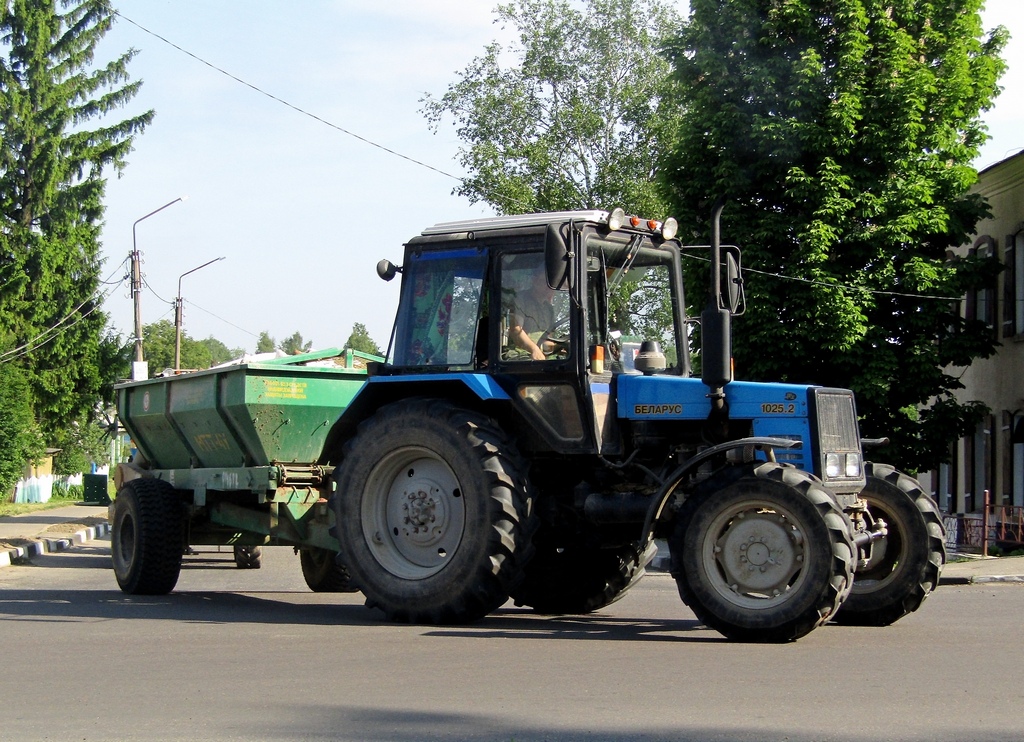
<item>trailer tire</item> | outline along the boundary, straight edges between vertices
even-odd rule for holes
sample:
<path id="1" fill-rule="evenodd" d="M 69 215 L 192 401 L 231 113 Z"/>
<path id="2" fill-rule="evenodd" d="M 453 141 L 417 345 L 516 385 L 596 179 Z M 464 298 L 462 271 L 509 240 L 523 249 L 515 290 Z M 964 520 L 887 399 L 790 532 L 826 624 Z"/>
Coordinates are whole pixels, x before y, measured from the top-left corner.
<path id="1" fill-rule="evenodd" d="M 390 620 L 434 624 L 462 623 L 477 620 L 503 604 L 518 581 L 531 554 L 531 541 L 535 525 L 525 464 L 513 443 L 489 417 L 442 400 L 406 399 L 386 406 L 360 425 L 354 438 L 346 444 L 342 461 L 335 473 L 338 493 L 333 497 L 341 555 L 370 607 L 380 608 Z"/>
<path id="2" fill-rule="evenodd" d="M 319 548 L 313 547 L 299 550 L 300 563 L 302 574 L 307 585 L 312 592 L 355 592 L 359 589 L 352 584 L 350 573 L 346 566 L 338 561 L 336 552 Z"/>
<path id="3" fill-rule="evenodd" d="M 753 466 L 718 489 L 704 487 L 683 503 L 671 540 L 671 567 L 681 598 L 704 624 L 733 640 L 753 642 L 788 642 L 802 637 L 834 616 L 851 589 L 855 553 L 849 521 L 831 496 L 816 479 L 799 470 L 770 462 Z"/>
<path id="4" fill-rule="evenodd" d="M 578 538 L 565 541 L 542 529 L 535 539 L 535 554 L 526 568 L 523 581 L 510 595 L 518 606 L 527 606 L 541 614 L 586 614 L 603 608 L 617 601 L 644 576 L 647 566 L 658 553 L 653 541 L 642 552 L 634 542 L 614 548 L 602 548 Z"/>
<path id="5" fill-rule="evenodd" d="M 862 494 L 873 517 L 885 519 L 888 535 L 873 545 L 871 559 L 866 567 L 859 568 L 854 575 L 853 589 L 835 619 L 839 624 L 863 626 L 886 626 L 916 610 L 937 586 L 946 559 L 944 530 L 937 506 L 915 479 L 887 465 L 866 463 L 867 485 Z"/>
<path id="6" fill-rule="evenodd" d="M 141 478 L 125 482 L 114 500 L 111 545 L 113 569 L 120 589 L 125 593 L 143 595 L 160 595 L 168 593 L 174 589 L 180 573 L 183 548 L 184 520 L 183 503 L 169 483 L 157 479 Z"/>
<path id="7" fill-rule="evenodd" d="M 233 556 L 237 569 L 260 569 L 262 566 L 262 547 L 257 545 L 233 545 Z"/>

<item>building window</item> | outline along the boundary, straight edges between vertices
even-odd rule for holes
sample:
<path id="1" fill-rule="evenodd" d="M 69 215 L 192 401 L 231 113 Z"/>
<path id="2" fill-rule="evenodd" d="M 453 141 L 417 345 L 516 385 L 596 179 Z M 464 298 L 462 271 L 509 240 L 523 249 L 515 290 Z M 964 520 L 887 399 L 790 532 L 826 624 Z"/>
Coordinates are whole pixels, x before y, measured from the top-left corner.
<path id="1" fill-rule="evenodd" d="M 940 511 L 949 513 L 953 511 L 952 505 L 954 504 L 952 499 L 953 487 L 953 481 L 954 467 L 950 464 L 944 463 L 940 465 L 936 475 L 933 480 L 937 483 L 935 495 Z"/>
<path id="2" fill-rule="evenodd" d="M 966 300 L 965 315 L 968 320 L 980 320 L 990 327 L 995 327 L 995 288 L 989 285 L 968 293 Z M 970 255 L 981 257 L 991 257 L 995 255 L 996 247 L 995 239 L 987 235 L 983 235 L 976 240 L 974 246 L 970 251 Z"/>
<path id="3" fill-rule="evenodd" d="M 1019 233 L 1013 236 L 1014 248 L 1012 252 L 1013 262 L 1013 302 L 1015 334 L 1024 334 L 1024 242 Z"/>
<path id="4" fill-rule="evenodd" d="M 964 464 L 963 479 L 963 493 L 957 504 L 957 512 L 964 513 L 973 512 L 974 504 L 974 495 L 976 484 L 975 472 L 976 468 L 976 461 L 975 452 L 977 435 L 968 435 L 963 438 L 963 460 Z"/>
<path id="5" fill-rule="evenodd" d="M 1012 422 L 1007 446 L 1012 449 L 1012 459 L 1010 477 L 1011 483 L 1009 487 L 1011 504 L 1016 507 L 1024 507 L 1024 414 L 1018 413 L 1012 415 Z"/>
<path id="6" fill-rule="evenodd" d="M 984 494 L 987 489 L 991 499 L 995 493 L 993 477 L 994 472 L 993 461 L 994 451 L 993 438 L 994 416 L 989 415 L 979 426 L 975 434 L 974 451 L 974 467 L 973 500 L 971 512 L 983 510 L 985 502 Z"/>
<path id="7" fill-rule="evenodd" d="M 1012 337 L 1020 332 L 1016 320 L 1016 289 L 1016 241 L 1014 235 L 1008 235 L 1004 243 L 1003 262 L 1004 266 L 1003 279 L 1003 287 L 1002 338 L 1008 338 Z"/>

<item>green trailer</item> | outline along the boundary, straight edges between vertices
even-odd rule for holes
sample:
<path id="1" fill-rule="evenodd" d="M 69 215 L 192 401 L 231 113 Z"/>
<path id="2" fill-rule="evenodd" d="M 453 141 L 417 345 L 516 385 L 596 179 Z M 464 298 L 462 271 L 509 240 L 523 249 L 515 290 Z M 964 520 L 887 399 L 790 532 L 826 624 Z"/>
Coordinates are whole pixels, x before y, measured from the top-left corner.
<path id="1" fill-rule="evenodd" d="M 366 382 L 365 361 L 381 360 L 363 354 L 330 350 L 254 363 L 247 363 L 118 385 L 118 416 L 135 444 L 136 454 L 114 472 L 118 496 L 111 506 L 113 527 L 116 532 L 115 571 L 122 588 L 141 593 L 165 593 L 176 582 L 181 553 L 199 545 L 232 546 L 238 567 L 259 567 L 262 545 L 291 545 L 299 551 L 306 580 L 316 590 L 342 589 L 347 586 L 345 570 L 334 563 L 339 544 L 333 533 L 333 516 L 327 505 L 333 467 L 319 460 L 329 431 Z"/>

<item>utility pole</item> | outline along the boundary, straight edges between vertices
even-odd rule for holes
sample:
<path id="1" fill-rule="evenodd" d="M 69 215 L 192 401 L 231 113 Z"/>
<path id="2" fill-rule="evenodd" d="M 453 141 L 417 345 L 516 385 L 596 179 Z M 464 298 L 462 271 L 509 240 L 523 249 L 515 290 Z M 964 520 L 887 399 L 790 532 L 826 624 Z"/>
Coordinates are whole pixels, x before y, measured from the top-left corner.
<path id="1" fill-rule="evenodd" d="M 135 362 L 139 364 L 143 363 L 141 300 L 142 279 L 140 254 L 137 247 L 136 234 L 136 228 L 139 223 L 174 204 L 186 200 L 188 196 L 181 196 L 138 219 L 132 225 L 133 241 L 133 249 L 131 255 L 131 294 L 134 302 Z M 139 378 L 136 372 L 137 366 L 133 370 L 133 379 Z"/>

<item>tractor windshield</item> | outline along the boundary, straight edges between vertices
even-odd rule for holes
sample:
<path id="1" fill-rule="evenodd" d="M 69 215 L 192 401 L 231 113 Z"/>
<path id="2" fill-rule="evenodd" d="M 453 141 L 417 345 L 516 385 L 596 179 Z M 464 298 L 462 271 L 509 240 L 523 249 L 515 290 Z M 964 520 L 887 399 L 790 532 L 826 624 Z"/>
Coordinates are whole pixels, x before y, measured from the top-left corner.
<path id="1" fill-rule="evenodd" d="M 668 373 L 689 373 L 688 355 L 683 337 L 682 288 L 680 279 L 678 249 L 673 243 L 655 244 L 645 235 L 620 232 L 604 233 L 591 232 L 585 238 L 588 284 L 588 345 L 605 345 L 610 353 L 609 371 L 634 371 L 633 361 L 643 341 L 656 341 L 665 355 Z"/>
<path id="2" fill-rule="evenodd" d="M 399 366 L 429 366 L 464 367 L 473 365 L 478 321 L 480 316 L 481 290 L 487 262 L 486 251 L 473 248 L 424 251 L 410 254 L 405 266 L 401 301 L 391 362 Z"/>

